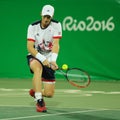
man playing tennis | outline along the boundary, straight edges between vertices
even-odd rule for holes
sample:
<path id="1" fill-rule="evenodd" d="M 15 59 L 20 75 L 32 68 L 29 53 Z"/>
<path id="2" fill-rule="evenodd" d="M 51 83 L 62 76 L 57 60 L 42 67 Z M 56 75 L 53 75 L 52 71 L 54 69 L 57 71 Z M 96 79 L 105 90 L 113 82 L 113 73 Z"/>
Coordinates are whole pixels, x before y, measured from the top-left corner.
<path id="1" fill-rule="evenodd" d="M 61 23 L 52 19 L 54 14 L 54 10 L 53 6 L 49 5 L 44 5 L 46 6 L 43 6 L 41 14 L 41 20 L 40 20 L 29 25 L 28 29 L 27 38 L 27 46 L 28 52 L 29 52 L 27 56 L 28 62 L 30 69 L 33 74 L 33 89 L 30 90 L 29 93 L 32 97 L 34 97 L 37 103 L 36 104 L 36 111 L 39 112 L 45 112 L 47 111 L 43 97 L 52 97 L 54 93 L 55 83 L 55 74 L 54 76 L 55 71 L 58 67 L 57 63 L 56 62 L 58 56 L 59 50 L 59 41 L 62 36 L 62 32 Z"/>

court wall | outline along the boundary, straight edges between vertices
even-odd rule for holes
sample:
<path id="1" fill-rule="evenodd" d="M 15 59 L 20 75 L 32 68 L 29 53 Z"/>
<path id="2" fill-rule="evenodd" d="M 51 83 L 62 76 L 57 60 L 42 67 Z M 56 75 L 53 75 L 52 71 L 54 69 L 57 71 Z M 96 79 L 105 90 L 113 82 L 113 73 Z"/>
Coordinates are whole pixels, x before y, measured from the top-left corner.
<path id="1" fill-rule="evenodd" d="M 27 39 L 26 41 L 27 35 L 27 28 L 29 24 L 41 18 L 40 15 L 41 7 L 46 4 L 52 4 L 55 8 L 55 12 L 54 19 L 60 21 L 62 25 L 63 35 L 62 39 L 60 41 L 60 51 L 57 63 L 60 67 L 64 63 L 68 64 L 70 68 L 71 67 L 79 67 L 89 72 L 92 79 L 102 79 L 104 76 L 104 79 L 120 79 L 120 63 L 119 65 L 120 57 L 120 47 L 119 49 L 120 41 L 120 36 L 119 38 L 120 30 L 120 0 L 76 0 L 72 1 L 68 0 L 27 0 L 23 1 L 11 0 L 0 0 L 0 32 L 1 37 L 0 50 L 1 59 L 0 60 L 0 77 L 11 77 L 26 78 L 31 77 L 27 63 L 26 57 L 27 53 L 26 45 Z"/>

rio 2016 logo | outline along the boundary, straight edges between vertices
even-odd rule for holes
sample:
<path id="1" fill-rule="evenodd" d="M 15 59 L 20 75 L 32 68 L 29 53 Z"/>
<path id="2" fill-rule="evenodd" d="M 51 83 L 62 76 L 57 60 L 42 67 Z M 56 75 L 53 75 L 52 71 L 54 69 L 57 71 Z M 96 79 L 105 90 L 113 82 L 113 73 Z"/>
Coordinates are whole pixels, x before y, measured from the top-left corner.
<path id="1" fill-rule="evenodd" d="M 115 28 L 115 24 L 116 23 L 112 22 L 113 18 L 113 16 L 110 17 L 106 20 L 98 21 L 100 20 L 96 20 L 92 17 L 94 16 L 88 16 L 86 19 L 86 21 L 78 21 L 71 16 L 66 16 L 68 17 L 65 17 L 62 23 L 63 26 L 63 30 L 66 31 L 105 31 L 105 30 L 109 31 L 113 31 Z"/>

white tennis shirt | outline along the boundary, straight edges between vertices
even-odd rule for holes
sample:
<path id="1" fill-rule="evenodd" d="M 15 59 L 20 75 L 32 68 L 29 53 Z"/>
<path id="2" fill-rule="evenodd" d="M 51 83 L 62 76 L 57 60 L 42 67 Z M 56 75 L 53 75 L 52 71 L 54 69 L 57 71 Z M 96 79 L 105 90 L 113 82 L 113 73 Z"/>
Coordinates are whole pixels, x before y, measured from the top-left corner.
<path id="1" fill-rule="evenodd" d="M 62 30 L 61 23 L 56 21 L 52 20 L 48 27 L 44 29 L 42 27 L 41 29 L 40 22 L 41 21 L 38 21 L 34 23 L 29 25 L 28 27 L 27 40 L 35 42 L 35 49 L 42 54 L 46 56 L 49 56 L 47 55 L 51 52 L 53 44 L 53 39 L 58 38 L 60 39 L 62 36 Z"/>

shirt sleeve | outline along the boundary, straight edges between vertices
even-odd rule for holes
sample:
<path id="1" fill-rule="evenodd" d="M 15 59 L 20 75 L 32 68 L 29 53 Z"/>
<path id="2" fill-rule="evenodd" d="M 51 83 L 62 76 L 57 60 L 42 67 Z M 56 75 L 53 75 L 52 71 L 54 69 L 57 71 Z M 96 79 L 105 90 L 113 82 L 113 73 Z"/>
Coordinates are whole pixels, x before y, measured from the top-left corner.
<path id="1" fill-rule="evenodd" d="M 62 29 L 60 21 L 59 23 L 57 23 L 54 27 L 54 31 L 55 29 L 54 33 L 53 38 L 61 38 L 62 36 Z"/>
<path id="2" fill-rule="evenodd" d="M 31 25 L 28 26 L 27 36 L 27 40 L 32 41 L 36 42 L 35 41 L 34 30 L 34 27 Z"/>

